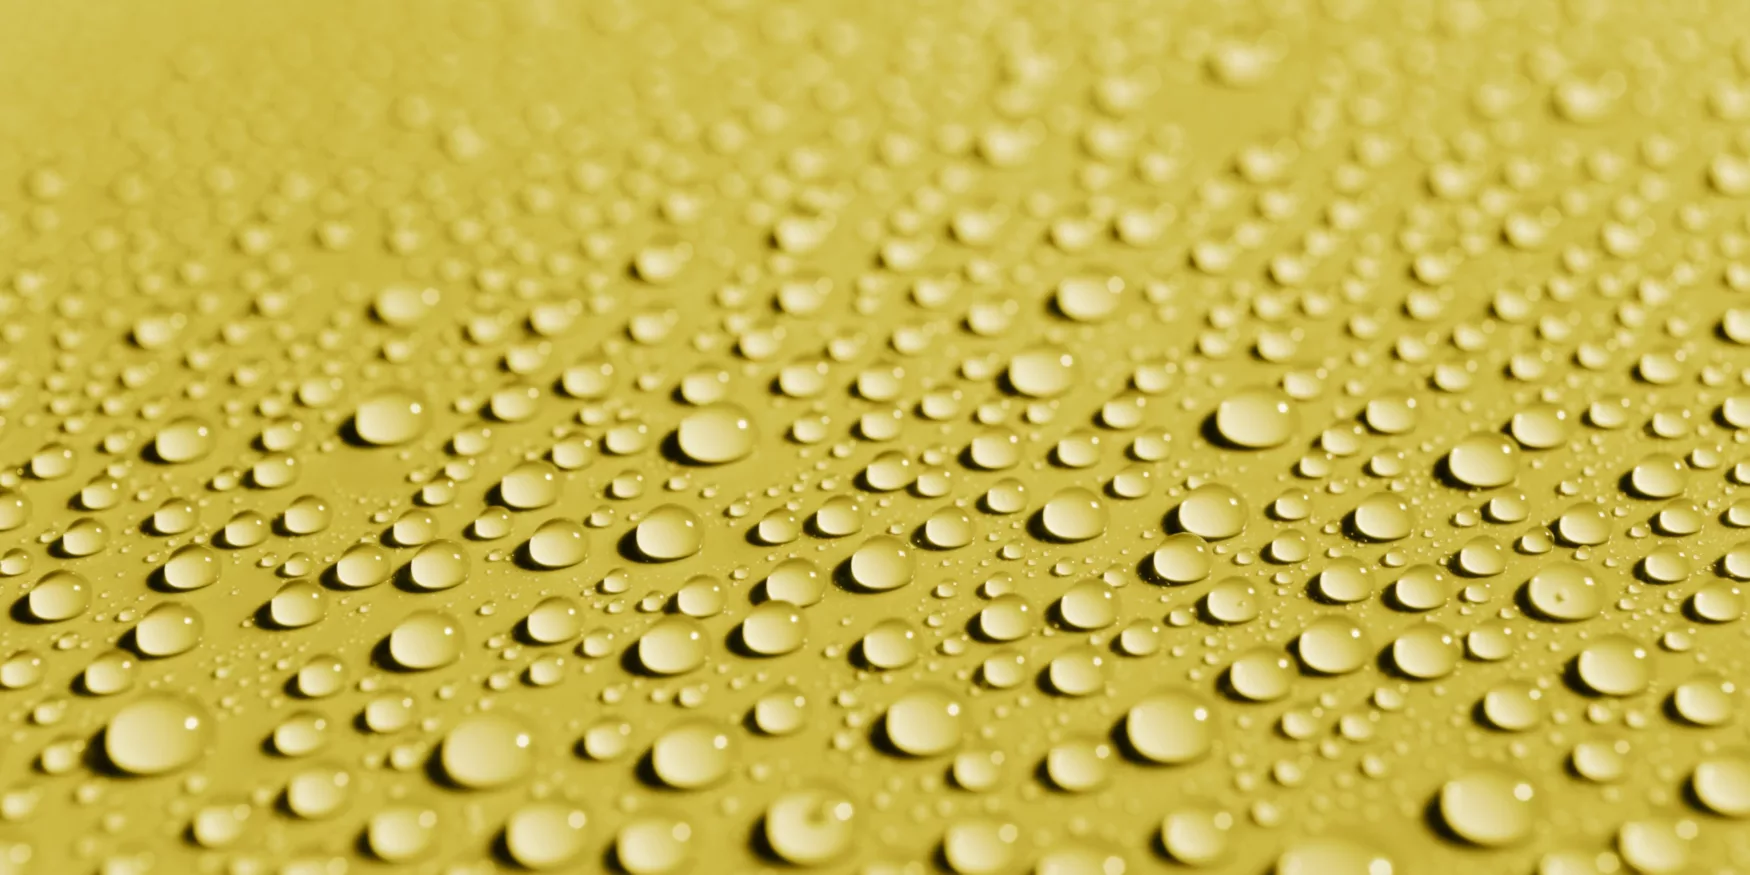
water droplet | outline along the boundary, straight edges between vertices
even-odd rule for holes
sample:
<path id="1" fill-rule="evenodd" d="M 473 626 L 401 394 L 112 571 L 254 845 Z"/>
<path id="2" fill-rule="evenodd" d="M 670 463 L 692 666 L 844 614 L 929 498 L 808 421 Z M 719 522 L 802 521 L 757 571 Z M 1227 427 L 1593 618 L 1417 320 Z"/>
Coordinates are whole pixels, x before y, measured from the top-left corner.
<path id="1" fill-rule="evenodd" d="M 375 395 L 360 403 L 354 414 L 353 427 L 358 437 L 371 445 L 384 446 L 404 444 L 418 438 L 429 425 L 430 414 L 424 401 L 406 392 L 391 391 Z"/>
<path id="2" fill-rule="evenodd" d="M 635 544 L 640 554 L 645 558 L 657 561 L 671 561 L 685 558 L 698 553 L 703 546 L 704 528 L 702 520 L 692 511 L 678 505 L 666 504 L 651 510 L 635 528 Z"/>
<path id="3" fill-rule="evenodd" d="M 104 752 L 109 761 L 118 768 L 131 774 L 147 776 L 162 774 L 184 768 L 194 763 L 206 752 L 212 737 L 212 720 L 201 706 L 188 699 L 170 694 L 154 693 L 140 696 L 124 705 L 111 719 L 104 732 Z"/>
<path id="4" fill-rule="evenodd" d="M 389 655 L 396 665 L 407 670 L 430 670 L 451 664 L 459 658 L 462 646 L 462 636 L 459 624 L 447 614 L 432 610 L 421 610 L 408 615 L 389 634 L 387 645 Z"/>
<path id="5" fill-rule="evenodd" d="M 1247 449 L 1266 449 L 1280 446 L 1288 441 L 1298 428 L 1298 416 L 1288 397 L 1279 390 L 1267 388 L 1251 388 L 1240 390 L 1219 403 L 1213 415 L 1213 426 L 1221 438 L 1235 446 Z"/>
<path id="6" fill-rule="evenodd" d="M 532 770 L 534 761 L 533 738 L 520 720 L 505 714 L 487 713 L 464 718 L 448 731 L 442 740 L 439 759 L 444 775 L 458 786 L 473 790 L 495 789 L 519 780 Z"/>

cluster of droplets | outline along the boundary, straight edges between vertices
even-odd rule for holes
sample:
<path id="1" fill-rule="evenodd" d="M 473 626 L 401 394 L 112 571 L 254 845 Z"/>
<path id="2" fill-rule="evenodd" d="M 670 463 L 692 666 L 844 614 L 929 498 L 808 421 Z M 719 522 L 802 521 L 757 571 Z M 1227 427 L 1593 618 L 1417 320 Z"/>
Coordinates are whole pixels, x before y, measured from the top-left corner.
<path id="1" fill-rule="evenodd" d="M 609 866 L 636 875 L 779 866 L 837 871 L 1119 875 L 1150 857 L 1209 870 L 1382 875 L 1429 864 L 1657 875 L 1750 856 L 1731 823 L 1750 816 L 1750 754 L 1735 743 L 1750 486 L 1750 266 L 1750 162 L 1731 126 L 1750 116 L 1750 50 L 1631 41 L 1621 70 L 1579 41 L 1524 39 L 1604 10 L 1529 4 L 1519 21 L 1464 3 L 1434 16 L 1332 1 L 1311 18 L 1281 10 L 1260 37 L 1105 5 L 1057 47 L 1053 9 L 1019 10 L 982 38 L 922 7 L 815 21 L 796 10 L 723 8 L 662 22 L 608 3 L 579 31 L 479 6 L 397 26 L 459 48 L 443 65 L 399 31 L 368 53 L 305 20 L 264 65 L 196 44 L 151 75 L 213 104 L 292 107 L 207 137 L 174 106 L 118 109 L 120 145 L 170 165 L 163 179 L 93 142 L 25 174 L 23 212 L 0 212 L 21 257 L 0 288 L 11 468 L 0 477 L 0 577 L 15 582 L 0 669 L 19 781 L 0 789 L 0 827 L 77 822 L 76 835 L 0 841 L 0 873 L 15 864 L 133 874 L 192 855 L 222 871 L 314 875 L 360 864 L 463 873 Z M 648 69 L 619 100 L 576 85 L 599 57 Z M 1703 107 L 1668 108 L 1683 68 L 1720 78 Z M 449 87 L 473 74 L 529 101 L 513 110 Z M 375 142 L 383 160 L 318 171 L 309 162 Z M 440 68 L 379 97 L 341 83 Z M 306 76 L 313 41 L 347 74 Z M 345 104 L 340 125 L 308 110 Z"/>

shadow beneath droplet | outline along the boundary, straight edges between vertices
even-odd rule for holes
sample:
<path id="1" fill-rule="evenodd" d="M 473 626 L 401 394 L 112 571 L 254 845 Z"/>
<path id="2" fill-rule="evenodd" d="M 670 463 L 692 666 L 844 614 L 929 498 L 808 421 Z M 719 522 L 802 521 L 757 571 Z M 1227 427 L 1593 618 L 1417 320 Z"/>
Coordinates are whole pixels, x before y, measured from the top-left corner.
<path id="1" fill-rule="evenodd" d="M 1460 480 L 1452 470 L 1450 465 L 1449 456 L 1443 455 L 1436 463 L 1433 469 L 1436 480 L 1447 487 L 1468 492 L 1475 492 L 1476 488 Z"/>
<path id="2" fill-rule="evenodd" d="M 272 615 L 272 602 L 270 600 L 259 605 L 252 615 L 252 622 L 258 628 L 271 631 L 288 631 L 294 627 L 286 626 L 275 620 Z"/>
<path id="3" fill-rule="evenodd" d="M 383 448 L 364 439 L 358 429 L 356 416 L 350 416 L 337 428 L 337 434 L 343 442 L 354 448 L 367 449 L 379 449 Z"/>
<path id="4" fill-rule="evenodd" d="M 435 744 L 423 763 L 422 769 L 429 781 L 435 785 L 445 789 L 458 791 L 466 789 L 455 782 L 445 769 L 442 757 L 444 742 Z"/>
<path id="5" fill-rule="evenodd" d="M 699 468 L 712 467 L 707 463 L 701 462 L 687 455 L 681 447 L 679 441 L 678 430 L 674 430 L 665 435 L 662 440 L 658 442 L 658 452 L 664 460 L 674 464 L 690 468 Z"/>
<path id="6" fill-rule="evenodd" d="M 1162 522 L 1164 529 L 1170 534 L 1184 533 L 1188 530 L 1183 524 L 1180 506 L 1175 506 L 1164 515 Z"/>
<path id="7" fill-rule="evenodd" d="M 766 655 L 756 651 L 747 643 L 743 625 L 737 624 L 725 638 L 726 647 L 735 654 L 742 657 L 754 659 L 766 658 Z"/>
<path id="8" fill-rule="evenodd" d="M 668 793 L 677 792 L 675 788 L 664 782 L 659 775 L 654 764 L 654 754 L 652 750 L 646 750 L 638 758 L 634 766 L 633 772 L 638 781 L 648 789 Z"/>
<path id="9" fill-rule="evenodd" d="M 795 868 L 790 862 L 778 854 L 771 845 L 768 836 L 768 821 L 766 815 L 760 814 L 750 829 L 748 837 L 748 846 L 763 863 L 788 869 Z"/>
<path id="10" fill-rule="evenodd" d="M 389 636 L 384 636 L 371 649 L 369 658 L 372 665 L 379 669 L 398 674 L 412 674 L 416 670 L 407 668 L 396 661 L 391 653 Z"/>
<path id="11" fill-rule="evenodd" d="M 1561 671 L 1561 678 L 1565 686 L 1578 695 L 1591 700 L 1599 700 L 1605 697 L 1588 686 L 1580 675 L 1579 664 L 1579 656 L 1568 659 Z"/>
<path id="12" fill-rule="evenodd" d="M 1164 764 L 1148 758 L 1134 746 L 1128 731 L 1129 717 L 1128 713 L 1111 726 L 1107 734 L 1113 746 L 1125 760 L 1135 765 L 1147 767 L 1158 767 Z"/>
<path id="13" fill-rule="evenodd" d="M 130 779 L 138 777 L 125 771 L 110 759 L 106 746 L 108 728 L 104 727 L 97 730 L 87 742 L 81 755 L 81 763 L 87 769 L 95 773 L 111 779 Z"/>
<path id="14" fill-rule="evenodd" d="M 154 465 L 169 466 L 174 464 L 163 457 L 157 448 L 155 440 L 148 440 L 143 443 L 138 455 L 142 460 Z"/>
<path id="15" fill-rule="evenodd" d="M 9 616 L 14 622 L 27 625 L 37 626 L 48 625 L 51 621 L 41 619 L 30 613 L 29 606 L 29 592 L 15 599 L 9 610 Z"/>
<path id="16" fill-rule="evenodd" d="M 906 760 L 913 760 L 917 758 L 899 748 L 892 738 L 888 725 L 888 716 L 884 713 L 874 724 L 870 729 L 868 735 L 871 745 L 880 752 L 886 755 Z"/>
<path id="17" fill-rule="evenodd" d="M 621 558 L 631 562 L 648 565 L 659 564 L 661 560 L 654 559 L 646 554 L 639 548 L 636 537 L 637 527 L 635 526 L 626 531 L 616 542 L 616 550 Z"/>
<path id="18" fill-rule="evenodd" d="M 521 570 L 535 572 L 544 572 L 554 570 L 536 561 L 533 556 L 529 541 L 525 541 L 515 547 L 511 554 L 512 563 Z"/>
<path id="19" fill-rule="evenodd" d="M 1231 440 L 1221 433 L 1217 423 L 1216 414 L 1212 412 L 1204 417 L 1199 424 L 1198 434 L 1204 441 L 1220 449 L 1236 451 L 1245 451 L 1247 448 Z"/>
<path id="20" fill-rule="evenodd" d="M 863 594 L 878 594 L 882 591 L 867 588 L 856 580 L 852 572 L 852 560 L 847 558 L 834 567 L 830 574 L 833 583 L 839 588 L 848 592 Z"/>
<path id="21" fill-rule="evenodd" d="M 1419 681 L 1427 679 L 1417 677 L 1404 670 L 1395 660 L 1392 645 L 1387 645 L 1376 653 L 1374 660 L 1375 667 L 1381 674 L 1396 679 L 1406 681 Z"/>
<path id="22" fill-rule="evenodd" d="M 634 641 L 631 645 L 624 648 L 619 658 L 619 665 L 623 671 L 636 677 L 655 678 L 664 677 L 660 673 L 652 671 L 642 661 L 639 654 L 639 650 L 642 645 L 640 641 Z"/>
<path id="23" fill-rule="evenodd" d="M 1422 818 L 1428 829 L 1446 841 L 1461 847 L 1474 847 L 1455 833 L 1444 819 L 1439 808 L 1439 796 L 1437 792 L 1429 798 L 1422 811 Z"/>

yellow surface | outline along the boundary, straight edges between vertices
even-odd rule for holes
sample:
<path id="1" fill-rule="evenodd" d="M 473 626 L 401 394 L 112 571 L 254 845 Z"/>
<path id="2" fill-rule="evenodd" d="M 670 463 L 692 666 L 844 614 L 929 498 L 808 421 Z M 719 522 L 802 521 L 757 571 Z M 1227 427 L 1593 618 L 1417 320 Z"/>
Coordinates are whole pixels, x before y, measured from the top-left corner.
<path id="1" fill-rule="evenodd" d="M 0 19 L 0 568 L 11 617 L 0 622 L 0 873 L 694 872 L 1001 873 L 1720 873 L 1750 870 L 1750 746 L 1741 712 L 1750 660 L 1739 582 L 1750 576 L 1750 4 L 1683 2 L 619 2 L 3 2 Z"/>

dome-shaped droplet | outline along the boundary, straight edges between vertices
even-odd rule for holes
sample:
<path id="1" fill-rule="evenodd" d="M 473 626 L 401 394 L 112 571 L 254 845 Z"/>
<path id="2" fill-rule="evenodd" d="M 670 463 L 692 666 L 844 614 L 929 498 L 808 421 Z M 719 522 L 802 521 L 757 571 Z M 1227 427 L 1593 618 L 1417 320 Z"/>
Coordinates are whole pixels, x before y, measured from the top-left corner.
<path id="1" fill-rule="evenodd" d="M 750 414 L 739 406 L 725 403 L 712 405 L 692 412 L 681 421 L 675 433 L 675 443 L 679 450 L 687 459 L 700 464 L 724 464 L 744 458 L 752 452 L 757 435 Z"/>
<path id="2" fill-rule="evenodd" d="M 420 436 L 427 428 L 430 418 L 429 410 L 424 401 L 408 393 L 397 391 L 390 391 L 374 395 L 362 402 L 356 409 L 352 423 L 355 434 L 365 442 L 377 446 L 388 446 L 406 443 Z"/>
<path id="3" fill-rule="evenodd" d="M 387 644 L 389 655 L 399 667 L 409 670 L 429 670 L 447 665 L 459 658 L 462 647 L 461 626 L 448 614 L 431 610 L 422 610 L 410 614 L 391 631 Z"/>
<path id="4" fill-rule="evenodd" d="M 551 596 L 538 603 L 525 618 L 524 629 L 529 639 L 539 644 L 556 644 L 571 640 L 582 632 L 582 619 L 576 602 L 562 596 Z"/>
<path id="5" fill-rule="evenodd" d="M 560 473 L 552 464 L 541 460 L 532 460 L 520 463 L 503 476 L 498 485 L 498 496 L 505 506 L 518 511 L 536 509 L 549 506 L 559 499 L 561 488 Z"/>
<path id="6" fill-rule="evenodd" d="M 1587 688 L 1600 695 L 1615 696 L 1631 696 L 1643 690 L 1650 681 L 1651 669 L 1649 653 L 1638 641 L 1623 635 L 1610 635 L 1596 639 L 1581 651 L 1575 662 L 1576 676 Z"/>
<path id="7" fill-rule="evenodd" d="M 187 652 L 199 643 L 204 633 L 204 618 L 193 607 L 178 603 L 163 603 L 149 610 L 133 630 L 135 648 L 143 657 L 166 658 Z"/>
<path id="8" fill-rule="evenodd" d="M 723 728 L 711 720 L 698 719 L 686 721 L 671 727 L 658 736 L 650 750 L 650 764 L 655 776 L 669 787 L 685 790 L 698 789 L 716 783 L 726 775 L 734 761 L 734 752 L 731 735 Z"/>
<path id="9" fill-rule="evenodd" d="M 767 806 L 763 820 L 766 843 L 779 858 L 793 865 L 813 867 L 828 864 L 845 855 L 855 840 L 855 807 L 848 797 L 834 790 L 808 789 L 787 793 L 777 798 Z"/>
<path id="10" fill-rule="evenodd" d="M 1689 778 L 1689 787 L 1695 798 L 1709 811 L 1730 818 L 1750 818 L 1750 757 L 1741 752 L 1710 757 L 1698 763 Z"/>
<path id="11" fill-rule="evenodd" d="M 1380 492 L 1365 499 L 1354 509 L 1351 520 L 1356 533 L 1368 540 L 1378 542 L 1399 540 L 1409 535 L 1413 521 L 1408 502 L 1392 493 Z"/>
<path id="12" fill-rule="evenodd" d="M 647 670 L 658 675 L 675 675 L 691 671 L 703 665 L 709 650 L 703 627 L 694 619 L 683 616 L 669 616 L 660 620 L 642 635 L 637 644 L 637 658 L 640 665 Z"/>
<path id="13" fill-rule="evenodd" d="M 1011 358 L 1006 373 L 1008 383 L 1017 393 L 1034 398 L 1046 398 L 1060 395 L 1069 390 L 1074 383 L 1077 370 L 1075 357 L 1066 350 L 1052 347 L 1039 347 L 1020 352 Z"/>
<path id="14" fill-rule="evenodd" d="M 523 805 L 512 812 L 504 828 L 503 847 L 514 863 L 526 869 L 537 871 L 559 870 L 573 862 L 584 851 L 588 837 L 588 818 L 584 811 L 573 806 L 552 802 L 536 802 Z"/>
<path id="15" fill-rule="evenodd" d="M 417 551 L 407 567 L 407 579 L 410 584 L 420 590 L 431 592 L 446 590 L 460 585 L 467 579 L 469 572 L 469 554 L 461 544 L 452 541 L 440 539 L 425 545 Z"/>
<path id="16" fill-rule="evenodd" d="M 1125 715 L 1123 726 L 1124 738 L 1136 754 L 1154 763 L 1174 765 L 1191 762 L 1204 756 L 1209 752 L 1214 734 L 1212 708 L 1200 695 L 1186 690 L 1170 690 L 1149 696 L 1133 705 Z"/>
<path id="17" fill-rule="evenodd" d="M 445 777 L 460 787 L 477 790 L 498 788 L 520 779 L 532 770 L 534 758 L 533 737 L 520 720 L 502 713 L 484 713 L 465 718 L 452 727 L 442 740 L 439 759 Z"/>
<path id="18" fill-rule="evenodd" d="M 403 863 L 415 860 L 422 856 L 432 847 L 438 836 L 439 819 L 436 811 L 429 808 L 409 805 L 395 805 L 378 810 L 370 817 L 365 830 L 366 844 L 377 858 L 390 863 Z"/>
<path id="19" fill-rule="evenodd" d="M 1507 437 L 1494 432 L 1476 432 L 1460 440 L 1446 456 L 1446 465 L 1450 475 L 1463 485 L 1480 488 L 1493 488 L 1511 483 L 1517 474 L 1519 465 L 1518 450 Z"/>
<path id="20" fill-rule="evenodd" d="M 204 709 L 193 701 L 176 695 L 152 693 L 140 697 L 124 705 L 111 719 L 104 732 L 104 752 L 110 763 L 127 773 L 146 776 L 162 774 L 183 768 L 195 762 L 206 752 L 212 738 L 212 720 Z"/>
<path id="21" fill-rule="evenodd" d="M 751 609 L 739 628 L 739 638 L 745 648 L 753 654 L 763 656 L 777 656 L 792 652 L 802 645 L 806 636 L 806 622 L 799 608 L 791 603 L 775 599 L 763 602 Z"/>
<path id="22" fill-rule="evenodd" d="M 1235 446 L 1248 449 L 1264 449 L 1282 445 L 1292 437 L 1298 425 L 1298 416 L 1288 397 L 1279 390 L 1271 388 L 1250 388 L 1240 390 L 1219 403 L 1213 415 L 1213 426 L 1221 438 Z"/>
<path id="23" fill-rule="evenodd" d="M 1213 566 L 1213 557 L 1206 541 L 1200 536 L 1186 531 L 1167 536 L 1153 553 L 1150 560 L 1150 570 L 1163 581 L 1172 584 L 1193 583 L 1208 578 Z"/>
<path id="24" fill-rule="evenodd" d="M 81 615 L 91 603 L 91 587 L 84 577 L 75 572 L 63 570 L 56 570 L 44 575 L 31 589 L 26 597 L 26 607 L 31 617 L 42 622 L 61 622 Z"/>
<path id="25" fill-rule="evenodd" d="M 651 510 L 637 525 L 634 536 L 636 548 L 644 558 L 657 561 L 671 561 L 686 558 L 699 552 L 703 545 L 704 523 L 695 512 L 679 505 L 667 504 Z"/>
<path id="26" fill-rule="evenodd" d="M 849 561 L 850 577 L 857 586 L 873 592 L 883 592 L 896 589 L 911 583 L 917 562 L 910 546 L 898 538 L 887 535 L 878 535 L 868 540 L 854 552 Z"/>
<path id="27" fill-rule="evenodd" d="M 917 633 L 907 621 L 896 618 L 890 618 L 876 623 L 863 637 L 859 644 L 863 660 L 872 668 L 883 670 L 895 670 L 912 664 L 918 656 L 919 646 Z"/>
<path id="28" fill-rule="evenodd" d="M 1370 569 L 1354 557 L 1339 557 L 1332 560 L 1316 577 L 1315 586 L 1318 596 L 1328 602 L 1340 604 L 1349 604 L 1364 601 L 1372 596 L 1375 588 Z"/>
<path id="29" fill-rule="evenodd" d="M 1369 658 L 1368 644 L 1361 628 L 1351 618 L 1338 616 L 1327 616 L 1312 621 L 1304 629 L 1297 640 L 1297 654 L 1300 660 L 1309 670 L 1326 675 L 1345 674 L 1359 669 Z"/>
<path id="30" fill-rule="evenodd" d="M 526 545 L 526 551 L 529 561 L 542 569 L 560 569 L 578 564 L 586 558 L 588 550 L 587 536 L 580 525 L 568 519 L 552 519 L 541 523 L 530 537 Z"/>
<path id="31" fill-rule="evenodd" d="M 1244 500 L 1231 488 L 1218 484 L 1207 484 L 1190 491 L 1175 511 L 1178 526 L 1185 531 L 1208 540 L 1218 540 L 1234 537 L 1244 530 L 1249 510 Z"/>
<path id="32" fill-rule="evenodd" d="M 692 861 L 695 835 L 693 828 L 687 821 L 672 816 L 659 814 L 644 814 L 628 821 L 621 826 L 615 837 L 614 850 L 616 861 L 629 875 L 664 875 L 682 870 Z"/>
<path id="33" fill-rule="evenodd" d="M 1059 491 L 1049 499 L 1040 513 L 1040 524 L 1048 537 L 1061 541 L 1072 542 L 1089 540 L 1104 533 L 1108 520 L 1108 512 L 1103 500 L 1092 491 L 1078 487 L 1069 487 Z"/>
<path id="34" fill-rule="evenodd" d="M 166 562 L 162 570 L 163 583 L 173 589 L 186 591 L 204 588 L 216 582 L 219 578 L 222 566 L 218 553 L 204 544 L 191 544 L 177 549 Z"/>
<path id="35" fill-rule="evenodd" d="M 198 460 L 210 452 L 214 443 L 213 431 L 209 424 L 198 418 L 185 416 L 173 420 L 163 426 L 154 437 L 153 451 L 159 460 L 172 464 L 180 464 Z"/>
<path id="36" fill-rule="evenodd" d="M 1526 602 L 1538 616 L 1552 621 L 1573 622 L 1592 618 L 1601 612 L 1607 597 L 1604 586 L 1581 566 L 1568 562 L 1559 562 L 1538 570 L 1525 585 Z"/>
<path id="37" fill-rule="evenodd" d="M 935 756 L 946 752 L 959 743 L 961 736 L 961 705 L 945 691 L 929 688 L 922 688 L 906 693 L 890 705 L 884 717 L 883 726 L 887 740 L 900 752 L 912 756 Z"/>

